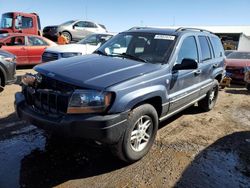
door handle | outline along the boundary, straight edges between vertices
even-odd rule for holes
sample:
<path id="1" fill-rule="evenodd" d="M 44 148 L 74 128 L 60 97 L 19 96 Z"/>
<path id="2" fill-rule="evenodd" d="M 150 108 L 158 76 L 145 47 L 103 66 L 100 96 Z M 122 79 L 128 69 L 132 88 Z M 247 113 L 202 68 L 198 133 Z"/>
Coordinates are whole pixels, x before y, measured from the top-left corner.
<path id="1" fill-rule="evenodd" d="M 217 68 L 219 66 L 216 62 L 216 64 L 213 64 L 213 68 Z"/>
<path id="2" fill-rule="evenodd" d="M 202 73 L 202 70 L 200 69 L 196 70 L 194 72 L 195 75 L 198 75 Z"/>

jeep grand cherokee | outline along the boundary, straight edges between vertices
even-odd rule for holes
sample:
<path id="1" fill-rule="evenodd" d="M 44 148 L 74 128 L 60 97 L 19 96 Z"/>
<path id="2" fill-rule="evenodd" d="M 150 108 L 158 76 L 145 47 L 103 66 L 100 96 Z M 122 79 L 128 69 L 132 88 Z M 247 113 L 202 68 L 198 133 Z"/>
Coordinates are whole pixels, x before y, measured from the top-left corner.
<path id="1" fill-rule="evenodd" d="M 22 92 L 17 92 L 15 104 L 19 117 L 28 121 L 40 128 L 75 137 L 95 140 L 109 145 L 117 156 L 124 161 L 133 162 L 145 156 L 154 142 L 158 127 L 158 123 L 188 107 L 198 102 L 199 107 L 207 111 L 211 110 L 215 105 L 218 94 L 218 83 L 222 79 L 224 63 L 224 51 L 219 38 L 213 34 L 207 31 L 196 29 L 180 28 L 176 30 L 152 28 L 137 28 L 118 34 L 90 55 L 64 59 L 41 65 L 35 67 L 37 75 L 26 75 Z"/>

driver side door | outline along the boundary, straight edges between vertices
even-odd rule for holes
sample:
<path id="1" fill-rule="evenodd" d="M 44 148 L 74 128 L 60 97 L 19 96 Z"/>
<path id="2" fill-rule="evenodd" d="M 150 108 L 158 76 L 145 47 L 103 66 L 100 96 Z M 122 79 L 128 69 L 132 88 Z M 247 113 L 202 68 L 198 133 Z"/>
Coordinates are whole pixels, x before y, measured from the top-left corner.
<path id="1" fill-rule="evenodd" d="M 169 113 L 174 112 L 180 109 L 184 106 L 187 105 L 199 97 L 199 76 L 200 76 L 199 72 L 199 68 L 194 70 L 192 69 L 188 70 L 184 70 L 172 71 L 172 78 L 170 82 L 170 90 L 169 88 L 170 96 L 169 94 L 170 102 Z M 183 59 L 194 59 L 197 63 L 199 58 L 198 55 L 198 51 L 197 44 L 195 36 L 186 36 L 188 37 L 184 38 L 177 53 L 177 57 L 175 63 L 175 64 L 179 64 L 181 63 Z"/>

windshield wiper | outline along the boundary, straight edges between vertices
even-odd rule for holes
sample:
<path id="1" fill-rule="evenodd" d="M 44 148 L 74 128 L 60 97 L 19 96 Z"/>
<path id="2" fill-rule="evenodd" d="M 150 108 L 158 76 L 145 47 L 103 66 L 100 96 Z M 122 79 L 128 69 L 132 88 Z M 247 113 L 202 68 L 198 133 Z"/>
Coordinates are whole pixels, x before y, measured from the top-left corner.
<path id="1" fill-rule="evenodd" d="M 144 59 L 131 55 L 126 53 L 121 53 L 123 54 L 116 54 L 116 56 L 123 57 L 135 60 L 147 63 L 148 62 Z"/>
<path id="2" fill-rule="evenodd" d="M 97 54 L 106 56 L 108 55 L 104 52 L 100 50 L 97 50 L 92 53 Z"/>

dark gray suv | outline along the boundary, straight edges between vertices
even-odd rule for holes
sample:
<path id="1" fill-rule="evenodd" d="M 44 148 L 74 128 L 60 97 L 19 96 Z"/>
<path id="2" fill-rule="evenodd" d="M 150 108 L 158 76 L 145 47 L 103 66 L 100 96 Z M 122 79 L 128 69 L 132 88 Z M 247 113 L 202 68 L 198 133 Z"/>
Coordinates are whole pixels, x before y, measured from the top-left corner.
<path id="1" fill-rule="evenodd" d="M 4 86 L 10 84 L 14 83 L 16 79 L 15 75 L 16 71 L 16 64 L 15 59 L 16 59 L 14 55 L 6 51 L 2 50 L 0 50 L 0 92 L 3 91 Z"/>
<path id="2" fill-rule="evenodd" d="M 15 104 L 19 117 L 27 120 L 38 127 L 46 130 L 73 137 L 78 137 L 95 140 L 103 144 L 108 144 L 119 158 L 125 161 L 132 162 L 140 159 L 149 151 L 155 139 L 159 123 L 184 109 L 196 103 L 205 111 L 211 110 L 215 105 L 218 94 L 218 83 L 222 80 L 224 69 L 224 51 L 219 38 L 210 32 L 197 29 L 182 28 L 175 30 L 151 28 L 137 28 L 119 34 L 108 41 L 91 55 L 75 57 L 41 65 L 34 67 L 38 74 L 34 75 L 27 75 L 22 92 L 16 94 Z"/>

